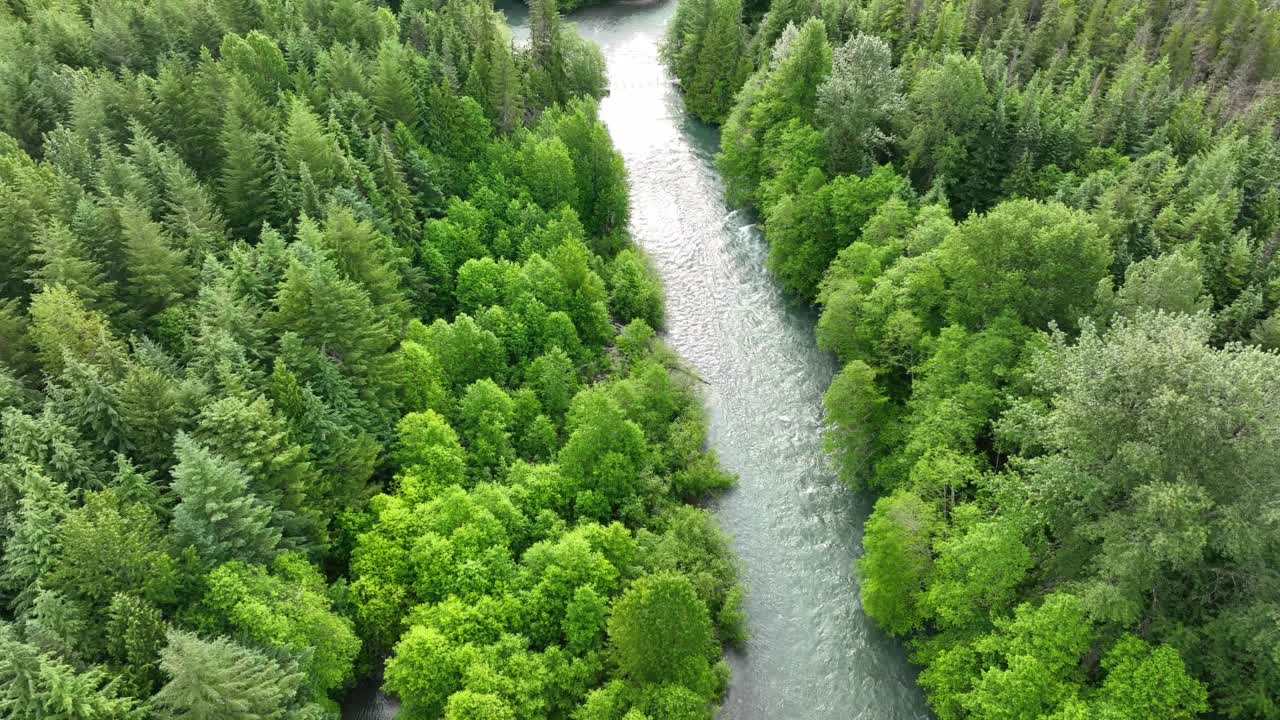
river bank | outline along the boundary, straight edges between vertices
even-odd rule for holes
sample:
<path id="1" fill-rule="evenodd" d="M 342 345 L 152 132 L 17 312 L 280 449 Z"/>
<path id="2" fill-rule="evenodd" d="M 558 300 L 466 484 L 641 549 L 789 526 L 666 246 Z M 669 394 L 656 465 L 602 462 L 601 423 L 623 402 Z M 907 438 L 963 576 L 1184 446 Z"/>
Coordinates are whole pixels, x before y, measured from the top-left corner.
<path id="1" fill-rule="evenodd" d="M 861 612 L 850 560 L 859 552 L 859 530 L 870 506 L 838 481 L 821 447 L 822 394 L 836 368 L 832 358 L 815 347 L 813 310 L 789 301 L 765 270 L 766 245 L 751 216 L 726 207 L 713 159 L 719 144 L 718 132 L 685 114 L 679 93 L 658 57 L 658 45 L 675 4 L 642 2 L 587 8 L 568 17 L 582 35 L 600 44 L 608 64 L 610 94 L 601 102 L 600 115 L 625 161 L 630 179 L 633 240 L 651 257 L 666 290 L 667 341 L 706 382 L 703 395 L 710 422 L 709 444 L 740 481 L 712 507 L 742 563 L 750 637 L 743 651 L 727 656 L 734 672 L 720 717 L 732 720 L 916 719 L 928 716 L 903 651 Z M 527 8 L 521 3 L 501 3 L 517 43 L 528 38 Z M 350 712 L 347 720 L 384 720 L 392 715 Z M 368 708 L 389 707 L 374 693 Z"/>

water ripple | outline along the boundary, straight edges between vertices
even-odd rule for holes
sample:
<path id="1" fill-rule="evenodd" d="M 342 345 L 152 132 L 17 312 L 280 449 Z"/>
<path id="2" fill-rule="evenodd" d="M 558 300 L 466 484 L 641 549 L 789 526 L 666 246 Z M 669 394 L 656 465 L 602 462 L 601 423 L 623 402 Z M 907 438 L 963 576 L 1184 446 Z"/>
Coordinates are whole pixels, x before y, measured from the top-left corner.
<path id="1" fill-rule="evenodd" d="M 713 159 L 719 141 L 715 132 L 685 116 L 680 98 L 657 57 L 657 45 L 674 3 L 655 6 L 596 8 L 573 15 L 578 31 L 602 45 L 608 64 L 611 94 L 601 103 L 601 115 L 626 163 L 631 180 L 632 236 L 651 255 L 667 289 L 668 340 L 708 383 L 705 398 L 710 420 L 710 442 L 727 468 L 739 474 L 739 484 L 717 502 L 715 509 L 742 562 L 751 635 L 744 652 L 729 655 L 735 673 L 721 716 L 728 720 L 916 719 L 928 717 L 901 649 L 866 618 L 857 605 L 857 587 L 851 569 L 867 504 L 840 484 L 821 448 L 822 394 L 835 369 L 833 360 L 814 346 L 814 313 L 788 300 L 764 270 L 767 248 L 751 213 L 727 208 Z"/>

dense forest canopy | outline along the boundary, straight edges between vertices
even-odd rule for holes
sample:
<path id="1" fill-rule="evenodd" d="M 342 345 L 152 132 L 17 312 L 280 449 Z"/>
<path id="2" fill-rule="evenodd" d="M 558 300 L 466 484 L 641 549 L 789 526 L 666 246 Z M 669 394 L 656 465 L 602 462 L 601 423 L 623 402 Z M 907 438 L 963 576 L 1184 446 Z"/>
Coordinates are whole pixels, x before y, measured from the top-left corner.
<path id="1" fill-rule="evenodd" d="M 681 0 L 662 51 L 694 115 L 724 125 L 719 163 L 731 199 L 760 211 L 776 278 L 792 293 L 821 307 L 818 341 L 844 363 L 827 392 L 828 445 L 848 481 L 879 494 L 858 562 L 862 608 L 892 634 L 907 637 L 932 708 L 939 718 L 1280 718 L 1280 272 L 1275 257 L 1280 241 L 1280 7 L 1256 0 L 1010 0 L 775 0 L 766 10 L 734 0 Z"/>
<path id="2" fill-rule="evenodd" d="M 663 293 L 645 258 L 629 244 L 626 175 L 594 105 L 606 88 L 601 53 L 562 23 L 553 0 L 534 0 L 529 46 L 513 50 L 509 30 L 487 0 L 406 0 L 394 9 L 360 0 L 12 0 L 0 6 L 0 716 L 22 719 L 226 718 L 335 718 L 340 693 L 386 658 L 385 686 L 403 700 L 403 717 L 457 720 L 708 718 L 727 681 L 719 647 L 741 636 L 741 600 L 725 539 L 695 502 L 732 481 L 704 448 L 705 426 L 693 379 L 653 334 L 663 321 Z"/>

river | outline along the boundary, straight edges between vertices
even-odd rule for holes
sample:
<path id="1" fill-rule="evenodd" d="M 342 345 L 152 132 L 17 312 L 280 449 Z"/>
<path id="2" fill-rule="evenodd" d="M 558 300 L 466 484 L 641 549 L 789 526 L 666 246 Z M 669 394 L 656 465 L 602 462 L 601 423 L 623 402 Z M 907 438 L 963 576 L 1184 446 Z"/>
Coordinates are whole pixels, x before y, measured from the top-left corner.
<path id="1" fill-rule="evenodd" d="M 821 448 L 822 395 L 836 367 L 832 358 L 815 347 L 813 310 L 789 301 L 765 271 L 766 242 L 747 213 L 727 209 L 713 159 L 719 141 L 716 130 L 690 118 L 656 53 L 675 2 L 612 5 L 578 11 L 569 18 L 581 34 L 600 44 L 608 63 L 610 91 L 599 112 L 625 162 L 630 178 L 633 239 L 649 254 L 663 279 L 667 301 L 666 339 L 706 382 L 704 397 L 710 421 L 709 441 L 725 467 L 739 475 L 738 484 L 713 505 L 719 522 L 730 535 L 742 566 L 750 637 L 743 651 L 728 654 L 733 673 L 721 720 L 903 720 L 929 717 L 899 643 L 884 635 L 858 607 L 857 584 L 851 570 L 868 504 L 838 481 Z M 346 720 L 380 720 L 394 715 L 394 704 L 367 686 L 347 701 Z M 521 4 L 500 2 L 518 39 L 527 36 L 527 10 Z"/>

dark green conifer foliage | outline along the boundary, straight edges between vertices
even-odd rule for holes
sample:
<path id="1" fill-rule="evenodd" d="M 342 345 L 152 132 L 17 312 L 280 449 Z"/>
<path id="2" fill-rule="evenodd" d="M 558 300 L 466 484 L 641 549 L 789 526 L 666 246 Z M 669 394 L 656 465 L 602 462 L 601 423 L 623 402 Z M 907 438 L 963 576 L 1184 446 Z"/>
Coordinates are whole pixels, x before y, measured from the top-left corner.
<path id="1" fill-rule="evenodd" d="M 148 697 L 158 690 L 163 679 L 159 664 L 161 652 L 167 644 L 165 624 L 161 612 L 151 604 L 132 595 L 116 593 L 106 611 L 107 619 L 105 630 L 110 667 L 123 675 L 126 693 L 135 697 Z"/>
<path id="2" fill-rule="evenodd" d="M 52 655 L 42 653 L 35 647 L 19 640 L 11 624 L 3 623 L 0 627 L 0 707 L 13 717 L 27 718 L 58 717 L 70 720 L 89 720 L 106 717 L 128 720 L 141 720 L 145 715 L 137 699 L 117 694 L 119 689 L 106 672 L 94 669 L 81 673 Z"/>
<path id="3" fill-rule="evenodd" d="M 541 105 L 545 106 L 565 99 L 566 80 L 563 62 L 563 43 L 561 33 L 561 21 L 557 0 L 532 0 L 529 5 L 530 45 L 532 69 L 531 88 Z"/>
<path id="4" fill-rule="evenodd" d="M 17 616 L 29 609 L 39 591 L 37 583 L 40 577 L 51 569 L 60 550 L 58 526 L 71 510 L 71 499 L 65 486 L 49 479 L 33 467 L 17 469 L 16 477 L 19 497 L 15 524 L 5 546 L 3 558 L 3 570 L 0 574 L 0 586 L 4 591 L 8 606 Z"/>

